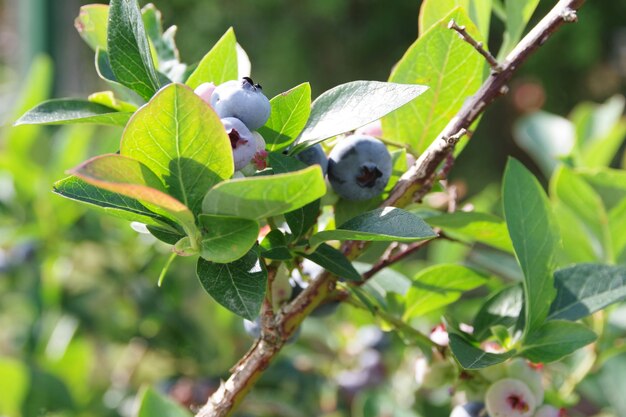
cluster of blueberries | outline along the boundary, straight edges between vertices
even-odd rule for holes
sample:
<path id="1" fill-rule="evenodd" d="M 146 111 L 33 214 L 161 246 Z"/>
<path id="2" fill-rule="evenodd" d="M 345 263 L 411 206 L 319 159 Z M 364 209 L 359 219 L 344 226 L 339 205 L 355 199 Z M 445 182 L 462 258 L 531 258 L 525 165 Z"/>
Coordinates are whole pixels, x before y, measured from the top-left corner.
<path id="1" fill-rule="evenodd" d="M 255 171 L 266 167 L 266 162 L 267 153 L 265 149 L 266 144 L 263 138 L 256 130 L 265 124 L 269 118 L 270 112 L 270 102 L 262 92 L 262 88 L 259 84 L 255 84 L 251 78 L 245 77 L 240 81 L 232 80 L 216 86 L 212 83 L 203 83 L 195 89 L 195 93 L 211 106 L 219 116 L 230 139 L 233 152 L 234 166 L 237 172 L 245 169 Z"/>
<path id="2" fill-rule="evenodd" d="M 518 358 L 504 365 L 494 366 L 485 370 L 484 376 L 493 382 L 487 390 L 483 402 L 476 401 L 458 405 L 453 409 L 450 417 L 566 417 L 565 410 L 556 408 L 547 404 L 542 404 L 544 400 L 544 392 L 541 369 L 529 363 L 525 359 Z"/>
<path id="3" fill-rule="evenodd" d="M 252 175 L 258 170 L 266 168 L 267 154 L 263 137 L 256 131 L 266 123 L 270 115 L 271 106 L 260 85 L 254 83 L 250 77 L 244 77 L 241 81 L 232 80 L 216 86 L 212 83 L 203 83 L 195 89 L 195 93 L 213 108 L 219 116 L 230 138 L 236 171 L 241 171 L 243 175 Z M 379 196 L 384 190 L 389 181 L 392 171 L 392 159 L 385 145 L 379 140 L 372 136 L 361 134 L 354 134 L 343 139 L 335 146 L 327 157 L 321 145 L 317 144 L 297 154 L 296 158 L 308 165 L 319 164 L 335 192 L 341 197 L 348 200 L 366 200 Z"/>

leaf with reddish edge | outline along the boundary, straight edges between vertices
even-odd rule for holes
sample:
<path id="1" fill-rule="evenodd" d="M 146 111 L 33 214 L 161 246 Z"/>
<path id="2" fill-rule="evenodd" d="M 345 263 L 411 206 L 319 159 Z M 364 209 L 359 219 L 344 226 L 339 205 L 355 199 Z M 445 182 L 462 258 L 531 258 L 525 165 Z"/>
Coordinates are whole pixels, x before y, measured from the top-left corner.
<path id="1" fill-rule="evenodd" d="M 196 227 L 193 215 L 187 206 L 168 194 L 162 182 L 150 169 L 140 162 L 125 156 L 114 154 L 105 154 L 88 160 L 68 172 L 94 186 L 139 200 L 151 210 L 168 218 L 180 224 L 194 242 L 199 233 Z"/>

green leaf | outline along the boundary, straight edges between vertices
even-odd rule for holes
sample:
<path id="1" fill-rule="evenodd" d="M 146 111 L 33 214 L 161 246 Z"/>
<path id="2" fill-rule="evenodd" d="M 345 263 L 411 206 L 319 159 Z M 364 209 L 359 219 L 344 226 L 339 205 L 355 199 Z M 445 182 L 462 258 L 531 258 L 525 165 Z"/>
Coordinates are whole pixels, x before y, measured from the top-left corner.
<path id="1" fill-rule="evenodd" d="M 202 214 L 198 216 L 199 223 L 204 229 L 200 246 L 200 256 L 206 260 L 219 263 L 227 263 L 235 261 L 245 255 L 256 243 L 259 232 L 259 225 L 256 221 L 233 217 Z"/>
<path id="2" fill-rule="evenodd" d="M 563 320 L 553 320 L 546 323 L 530 332 L 525 339 L 521 353 L 520 354 L 532 362 L 539 363 L 547 363 L 556 361 L 595 341 L 597 337 L 595 333 L 581 324 Z"/>
<path id="3" fill-rule="evenodd" d="M 111 91 L 102 91 L 93 93 L 88 96 L 88 101 L 90 102 L 99 104 L 116 110 L 122 112 L 126 112 L 133 113 L 137 110 L 137 106 L 133 104 L 123 101 L 115 97 L 114 93 Z"/>
<path id="4" fill-rule="evenodd" d="M 492 0 L 426 0 L 422 2 L 419 17 L 419 32 L 421 37 L 428 29 L 444 19 L 455 7 L 461 7 L 467 12 L 474 23 L 480 30 L 482 39 L 488 39 L 491 15 Z M 442 22 L 447 24 L 450 20 Z"/>
<path id="5" fill-rule="evenodd" d="M 87 44 L 95 51 L 99 48 L 107 50 L 107 33 L 109 6 L 102 4 L 88 4 L 80 7 L 80 11 L 74 22 L 74 25 L 80 35 Z"/>
<path id="6" fill-rule="evenodd" d="M 280 174 L 297 171 L 304 169 L 308 166 L 302 162 L 295 157 L 289 155 L 285 155 L 281 153 L 269 153 L 268 158 L 269 165 L 275 173 Z"/>
<path id="7" fill-rule="evenodd" d="M 179 84 L 171 84 L 160 91 L 148 104 L 137 111 L 124 131 L 121 143 L 121 154 L 135 159 L 141 162 L 157 175 L 165 185 L 168 193 L 190 208 L 195 213 L 199 213 L 204 193 L 217 183 L 232 176 L 234 169 L 231 143 L 218 116 L 191 89 Z"/>
<path id="8" fill-rule="evenodd" d="M 149 225 L 175 230 L 163 222 L 163 218 L 149 210 L 137 200 L 129 197 L 94 186 L 76 177 L 71 176 L 55 183 L 53 187 L 54 192 L 64 197 L 94 206 L 108 214 L 130 221 L 135 221 Z"/>
<path id="9" fill-rule="evenodd" d="M 490 329 L 494 326 L 501 326 L 510 327 L 517 323 L 523 308 L 524 299 L 523 286 L 518 284 L 503 289 L 488 299 L 485 304 L 481 307 L 475 318 L 473 323 L 474 331 L 473 336 L 478 340 L 483 340 L 490 336 Z"/>
<path id="10" fill-rule="evenodd" d="M 150 169 L 140 162 L 127 157 L 115 154 L 109 154 L 92 158 L 69 172 L 91 185 L 138 200 L 152 211 L 168 218 L 180 224 L 189 236 L 195 237 L 197 232 L 193 215 L 184 204 L 167 194 L 164 186 L 156 175 Z"/>
<path id="11" fill-rule="evenodd" d="M 187 67 L 186 65 L 180 62 L 179 52 L 175 42 L 175 38 L 177 27 L 173 25 L 163 33 L 162 17 L 161 13 L 153 4 L 148 3 L 141 11 L 144 24 L 147 35 L 156 53 L 158 64 L 158 70 L 175 82 L 183 82 Z"/>
<path id="12" fill-rule="evenodd" d="M 585 181 L 592 186 L 601 197 L 607 210 L 611 210 L 615 207 L 621 204 L 626 197 L 626 170 L 603 168 L 596 168 L 592 169 L 577 169 L 576 172 L 580 174 Z"/>
<path id="13" fill-rule="evenodd" d="M 54 99 L 43 102 L 27 112 L 15 122 L 15 126 L 29 124 L 54 125 L 85 123 L 124 126 L 132 116 L 132 112 L 120 112 L 115 109 L 96 103 L 85 100 L 75 99 Z"/>
<path id="14" fill-rule="evenodd" d="M 612 249 L 617 263 L 626 263 L 626 233 L 622 232 L 626 229 L 626 199 L 625 199 L 609 212 L 608 227 L 611 234 L 611 240 L 613 245 Z"/>
<path id="15" fill-rule="evenodd" d="M 470 17 L 480 31 L 482 39 L 484 39 L 486 44 L 489 38 L 490 30 L 491 16 L 493 4 L 493 0 L 474 0 L 470 2 L 469 13 Z"/>
<path id="16" fill-rule="evenodd" d="M 434 227 L 439 227 L 450 236 L 459 240 L 473 242 L 479 242 L 507 252 L 513 253 L 512 244 L 507 231 L 505 222 L 496 216 L 484 213 L 472 212 L 456 212 L 427 218 L 425 219 L 428 224 Z"/>
<path id="17" fill-rule="evenodd" d="M 626 103 L 626 99 L 620 95 L 615 95 L 607 100 L 605 103 L 600 104 L 585 102 L 581 103 L 575 107 L 570 116 L 570 118 L 576 127 L 576 144 L 581 151 L 597 140 L 606 136 L 614 127 L 619 121 L 623 114 Z"/>
<path id="18" fill-rule="evenodd" d="M 512 51 L 522 37 L 525 28 L 536 8 L 540 0 L 505 0 L 506 28 L 503 39 L 503 42 L 498 54 L 498 59 L 502 60 Z"/>
<path id="19" fill-rule="evenodd" d="M 213 82 L 216 86 L 226 81 L 237 79 L 238 75 L 236 40 L 235 33 L 231 26 L 206 55 L 202 59 L 196 68 L 186 81 L 185 83 L 193 89 L 206 82 Z"/>
<path id="20" fill-rule="evenodd" d="M 313 102 L 309 119 L 304 129 L 296 142 L 297 146 L 291 150 L 295 153 L 333 136 L 350 131 L 376 120 L 412 101 L 426 91 L 428 87 L 421 85 L 402 84 L 371 81 L 356 81 L 343 84 L 326 91 Z"/>
<path id="21" fill-rule="evenodd" d="M 123 90 L 131 91 L 121 84 L 120 84 L 112 70 L 108 53 L 105 50 L 98 48 L 95 55 L 95 65 L 96 71 L 98 75 L 101 79 L 110 83 Z"/>
<path id="22" fill-rule="evenodd" d="M 20 416 L 34 416 L 41 414 L 41 410 L 73 410 L 76 406 L 71 394 L 66 383 L 58 376 L 50 372 L 39 369 L 39 367 L 31 366 L 30 369 L 28 392 L 22 404 Z"/>
<path id="23" fill-rule="evenodd" d="M 292 235 L 292 239 L 295 240 L 305 235 L 312 227 L 316 225 L 318 216 L 319 216 L 321 208 L 321 201 L 317 199 L 301 208 L 284 214 L 285 219 L 290 229 Z"/>
<path id="24" fill-rule="evenodd" d="M 580 262 L 592 262 L 598 260 L 601 255 L 601 248 L 597 243 L 597 239 L 592 237 L 588 228 L 574 212 L 562 202 L 553 200 L 552 205 L 553 213 L 560 230 L 560 234 L 562 241 L 562 250 L 559 254 L 558 264 L 562 265 Z"/>
<path id="25" fill-rule="evenodd" d="M 473 289 L 486 283 L 488 278 L 471 269 L 463 266 L 451 264 L 440 264 L 423 269 L 413 278 L 411 287 L 406 294 L 405 303 L 406 306 L 403 318 L 406 321 L 414 317 L 418 317 L 448 305 L 459 299 L 464 292 Z"/>
<path id="26" fill-rule="evenodd" d="M 242 258 L 234 262 L 226 264 L 209 262 L 202 258 L 198 258 L 197 274 L 204 289 L 220 304 L 237 315 L 252 321 L 258 316 L 265 294 L 266 289 L 267 273 L 264 263 L 260 261 L 258 257 L 254 251 L 250 251 Z"/>
<path id="27" fill-rule="evenodd" d="M 574 146 L 575 138 L 575 132 L 574 127 L 570 121 L 562 117 L 541 111 L 539 111 L 525 116 L 519 119 L 515 124 L 513 128 L 513 134 L 515 141 L 519 147 L 526 151 L 533 159 L 541 169 L 543 174 L 548 178 L 559 163 L 559 159 L 563 159 L 571 153 Z"/>
<path id="28" fill-rule="evenodd" d="M 620 148 L 626 137 L 626 120 L 622 120 L 617 123 L 603 136 L 595 138 L 593 141 L 589 142 L 581 152 L 581 166 L 592 168 L 595 167 L 608 167 L 611 163 Z"/>
<path id="29" fill-rule="evenodd" d="M 256 220 L 292 211 L 316 200 L 325 194 L 326 188 L 320 167 L 316 165 L 299 171 L 268 176 L 243 178 L 225 181 L 212 188 L 206 195 L 202 204 L 203 213 L 228 215 Z"/>
<path id="30" fill-rule="evenodd" d="M 469 11 L 469 0 L 424 0 L 422 3 L 419 14 L 418 22 L 420 37 L 429 29 L 438 23 L 448 15 L 450 11 L 458 7 L 462 7 L 465 11 Z M 443 22 L 447 24 L 449 22 Z"/>
<path id="31" fill-rule="evenodd" d="M 0 360 L 0 389 L 3 394 L 0 397 L 0 409 L 8 416 L 17 416 L 21 415 L 22 404 L 28 391 L 29 383 L 29 374 L 27 366 L 21 361 L 4 355 Z"/>
<path id="32" fill-rule="evenodd" d="M 301 253 L 301 255 L 342 279 L 350 281 L 361 281 L 362 277 L 342 252 L 326 244 L 321 244 L 313 253 L 309 254 L 305 253 Z"/>
<path id="33" fill-rule="evenodd" d="M 424 84 L 430 87 L 419 100 L 415 101 L 382 119 L 383 132 L 386 138 L 408 144 L 418 153 L 422 153 L 439 134 L 460 109 L 467 98 L 475 93 L 482 83 L 486 63 L 483 57 L 475 51 L 471 45 L 459 38 L 456 32 L 447 28 L 448 21 L 453 18 L 458 24 L 466 26 L 466 30 L 480 42 L 481 38 L 477 29 L 463 10 L 456 9 L 417 40 L 408 50 L 395 67 L 389 79 L 393 82 L 412 84 Z"/>
<path id="34" fill-rule="evenodd" d="M 384 207 L 360 215 L 343 224 L 334 230 L 325 230 L 314 235 L 310 238 L 309 245 L 314 248 L 322 242 L 332 240 L 390 241 L 410 242 L 434 238 L 436 234 L 421 218 L 407 211 L 392 207 Z"/>
<path id="35" fill-rule="evenodd" d="M 318 199 L 302 207 L 291 212 L 283 213 L 291 232 L 292 240 L 296 240 L 310 230 L 316 224 L 320 209 L 321 201 Z M 268 157 L 269 163 L 276 174 L 296 171 L 306 168 L 305 164 L 293 157 L 277 153 L 270 153 Z"/>
<path id="36" fill-rule="evenodd" d="M 138 5 L 136 0 L 110 0 L 107 36 L 107 49 L 112 70 L 116 78 L 120 83 L 136 92 L 147 102 L 161 86 L 154 65 L 149 44 Z"/>
<path id="37" fill-rule="evenodd" d="M 291 260 L 293 257 L 287 245 L 287 239 L 283 233 L 279 230 L 271 230 L 264 238 L 260 245 L 261 249 L 261 256 L 268 259 L 277 260 Z"/>
<path id="38" fill-rule="evenodd" d="M 301 132 L 308 120 L 311 110 L 311 88 L 309 83 L 304 83 L 278 95 L 270 100 L 271 108 L 270 117 L 264 126 L 259 129 L 259 132 L 263 137 L 266 143 L 266 149 L 273 152 L 279 151 L 289 146 Z"/>
<path id="39" fill-rule="evenodd" d="M 498 354 L 486 352 L 475 346 L 460 335 L 450 332 L 449 337 L 450 347 L 453 354 L 461 366 L 465 369 L 480 369 L 499 364 L 504 362 L 515 355 L 515 351 L 511 351 L 504 353 Z"/>
<path id="40" fill-rule="evenodd" d="M 521 163 L 514 159 L 509 159 L 505 170 L 503 184 L 503 202 L 505 218 L 516 256 L 524 274 L 524 281 L 526 333 L 540 326 L 546 317 L 555 293 L 552 276 L 555 265 L 555 254 L 558 244 L 558 238 L 554 228 L 550 206 L 546 196 L 539 182 Z"/>
<path id="41" fill-rule="evenodd" d="M 157 239 L 161 241 L 170 245 L 176 245 L 179 241 L 185 237 L 183 234 L 177 231 L 168 230 L 164 230 L 160 228 L 154 227 L 147 225 L 148 231 Z M 161 271 L 164 278 L 164 273 L 163 271 L 167 272 L 165 269 Z M 169 260 L 168 265 L 172 262 Z M 171 252 L 175 255 L 177 253 Z"/>
<path id="42" fill-rule="evenodd" d="M 138 404 L 136 417 L 153 417 L 157 416 L 162 417 L 191 417 L 191 413 L 169 397 L 164 396 L 158 393 L 151 388 L 145 388 L 138 396 Z"/>
<path id="43" fill-rule="evenodd" d="M 608 222 L 608 214 L 601 199 L 592 187 L 579 175 L 572 170 L 562 165 L 555 172 L 550 182 L 550 194 L 552 198 L 557 200 L 566 205 L 581 221 L 585 228 L 595 236 L 595 241 L 605 246 L 604 250 L 611 250 L 610 245 L 610 238 L 609 231 L 605 229 Z M 610 252 L 606 255 L 610 258 Z"/>
<path id="44" fill-rule="evenodd" d="M 567 268 L 556 271 L 554 275 L 557 294 L 551 306 L 550 313 L 547 319 L 561 319 L 575 321 L 594 313 L 626 298 L 626 267 L 595 264 L 578 264 Z"/>

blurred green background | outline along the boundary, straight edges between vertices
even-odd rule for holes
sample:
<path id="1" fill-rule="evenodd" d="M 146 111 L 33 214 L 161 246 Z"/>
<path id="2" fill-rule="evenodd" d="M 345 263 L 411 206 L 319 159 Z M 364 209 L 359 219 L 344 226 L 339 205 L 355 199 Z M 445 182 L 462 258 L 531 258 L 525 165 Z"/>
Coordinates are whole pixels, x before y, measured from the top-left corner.
<path id="1" fill-rule="evenodd" d="M 169 249 L 148 236 L 134 232 L 126 222 L 110 218 L 50 193 L 52 182 L 63 177 L 65 171 L 90 156 L 117 150 L 120 129 L 88 127 L 9 127 L 13 119 L 48 97 L 81 96 L 107 88 L 93 70 L 93 53 L 77 34 L 72 24 L 82 2 L 77 0 L 0 0 L 0 170 L 0 416 L 127 416 L 131 413 L 134 396 L 139 386 L 150 383 L 187 404 L 198 403 L 215 387 L 250 344 L 239 319 L 222 309 L 201 290 L 191 261 L 177 257 L 161 289 L 155 285 Z M 311 82 L 314 97 L 334 85 L 357 79 L 386 80 L 392 66 L 416 38 L 419 1 L 344 0 L 260 1 L 220 0 L 155 0 L 167 26 L 178 25 L 178 43 L 184 62 L 196 62 L 231 25 L 252 60 L 252 74 L 270 97 L 306 80 Z M 451 173 L 462 195 L 475 195 L 499 180 L 507 155 L 514 155 L 533 168 L 537 166 L 512 142 L 512 125 L 520 115 L 540 107 L 564 116 L 581 100 L 603 101 L 616 93 L 626 93 L 626 1 L 589 0 L 581 12 L 579 24 L 563 29 L 530 59 L 511 83 L 511 94 L 492 105 Z M 385 336 L 379 372 L 358 386 L 358 376 L 344 373 L 358 368 L 364 352 L 372 350 L 366 340 L 372 321 L 368 315 L 342 306 L 337 317 L 309 319 L 297 343 L 287 348 L 242 409 L 241 415 L 294 416 L 370 416 L 377 402 L 404 400 L 405 417 L 446 415 L 446 404 L 439 392 L 430 393 L 427 401 L 416 400 L 411 389 L 415 352 L 392 336 Z M 496 51 L 502 28 L 494 18 L 490 46 Z M 544 15 L 554 2 L 542 0 L 534 19 Z"/>

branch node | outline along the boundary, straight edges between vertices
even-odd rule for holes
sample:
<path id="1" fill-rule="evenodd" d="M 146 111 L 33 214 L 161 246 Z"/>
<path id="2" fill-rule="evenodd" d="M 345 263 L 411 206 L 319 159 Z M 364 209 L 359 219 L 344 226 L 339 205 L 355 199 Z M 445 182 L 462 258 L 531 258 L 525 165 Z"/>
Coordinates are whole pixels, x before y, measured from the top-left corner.
<path id="1" fill-rule="evenodd" d="M 502 85 L 499 90 L 499 94 L 501 95 L 505 95 L 508 94 L 509 90 L 509 87 L 506 85 Z"/>
<path id="2" fill-rule="evenodd" d="M 460 38 L 469 44 L 486 59 L 491 68 L 493 73 L 498 73 L 502 72 L 503 68 L 493 55 L 483 47 L 483 43 L 475 40 L 466 30 L 466 26 L 459 26 L 452 18 L 448 24 L 448 28 L 457 32 Z"/>
<path id="3" fill-rule="evenodd" d="M 463 128 L 461 128 L 458 132 L 450 136 L 446 137 L 444 137 L 444 139 L 448 145 L 453 146 L 465 135 L 467 134 L 467 129 Z"/>
<path id="4" fill-rule="evenodd" d="M 570 8 L 566 8 L 562 11 L 561 16 L 564 21 L 568 23 L 572 23 L 577 22 L 578 18 L 577 14 L 575 10 Z"/>

